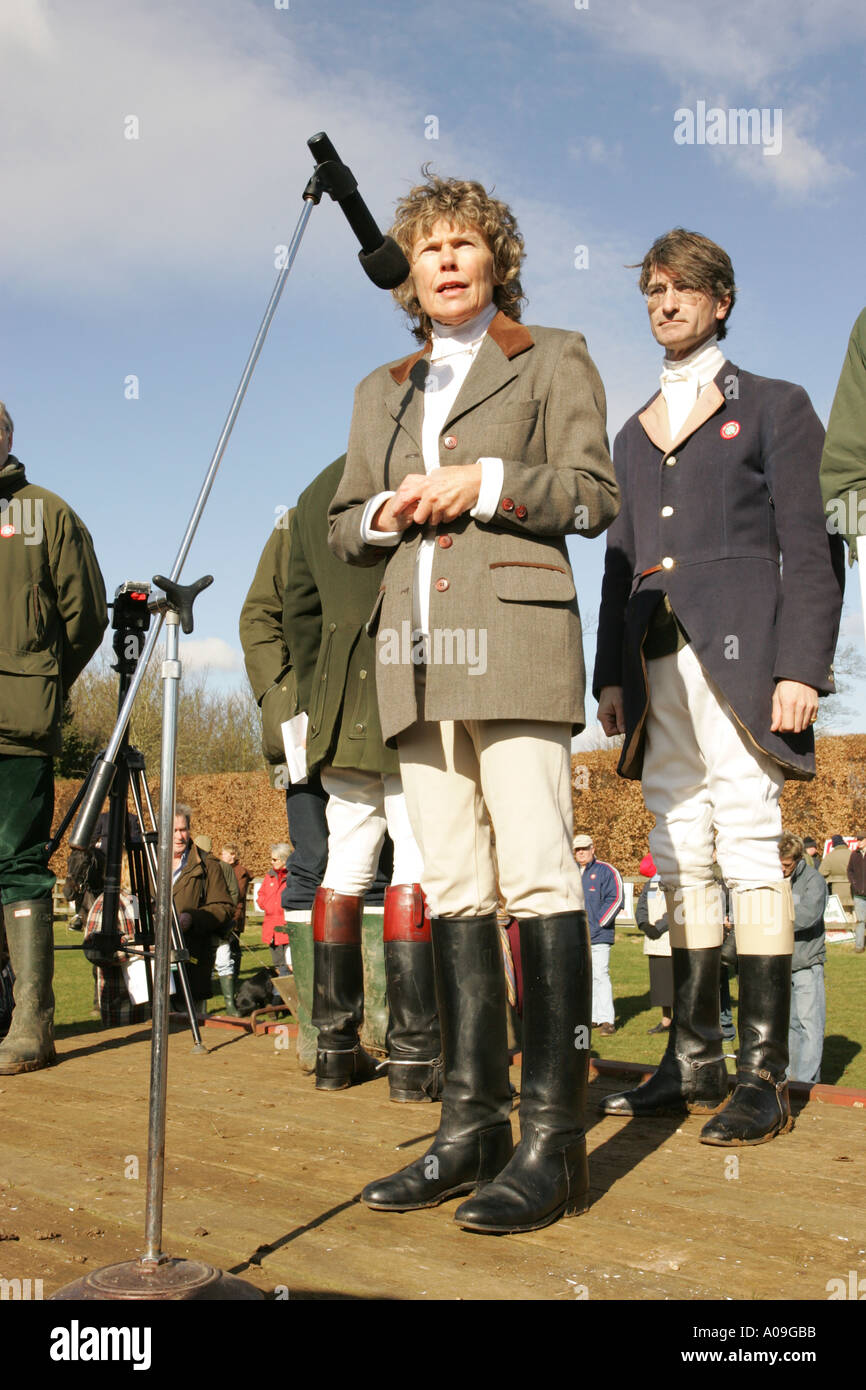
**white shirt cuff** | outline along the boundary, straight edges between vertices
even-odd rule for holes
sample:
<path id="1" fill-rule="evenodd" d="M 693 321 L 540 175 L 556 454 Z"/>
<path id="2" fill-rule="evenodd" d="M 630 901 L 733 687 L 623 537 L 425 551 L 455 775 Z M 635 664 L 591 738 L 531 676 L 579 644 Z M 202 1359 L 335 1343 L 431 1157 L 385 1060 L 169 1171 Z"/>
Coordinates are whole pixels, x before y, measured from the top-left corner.
<path id="1" fill-rule="evenodd" d="M 371 522 L 376 513 L 386 500 L 395 495 L 394 491 L 383 491 L 369 499 L 366 505 L 362 516 L 360 530 L 362 539 L 365 543 L 380 546 L 396 546 L 402 538 L 402 532 L 384 532 L 373 529 Z"/>
<path id="2" fill-rule="evenodd" d="M 488 522 L 496 515 L 502 491 L 504 478 L 504 465 L 502 459 L 497 457 L 485 457 L 478 460 L 482 468 L 482 478 L 477 502 L 470 512 L 470 516 L 479 521 Z"/>

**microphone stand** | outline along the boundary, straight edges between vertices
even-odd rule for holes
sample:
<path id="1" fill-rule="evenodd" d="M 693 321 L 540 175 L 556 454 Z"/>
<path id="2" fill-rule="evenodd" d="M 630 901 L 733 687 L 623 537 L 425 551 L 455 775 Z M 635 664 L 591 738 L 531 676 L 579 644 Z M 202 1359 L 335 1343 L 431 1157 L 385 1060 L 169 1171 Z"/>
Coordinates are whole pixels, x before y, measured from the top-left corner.
<path id="1" fill-rule="evenodd" d="M 178 582 L 223 455 L 314 206 L 326 191 L 340 204 L 362 240 L 361 263 L 372 280 L 383 287 L 400 283 L 409 271 L 395 244 L 380 234 L 357 192 L 357 183 L 323 132 L 307 141 L 317 163 L 303 194 L 304 205 L 234 396 L 169 577 L 155 576 L 154 581 L 167 595 L 153 606 L 158 610 L 102 759 L 97 761 L 69 842 L 75 848 L 89 848 L 96 820 L 114 779 L 117 759 L 139 689 L 165 620 L 166 654 L 161 673 L 164 682 L 154 962 L 153 1011 L 146 1209 L 146 1250 L 142 1258 L 104 1267 L 66 1286 L 53 1295 L 54 1300 L 259 1300 L 265 1296 L 252 1286 L 201 1261 L 172 1259 L 161 1250 L 167 1072 L 168 1003 L 171 947 L 172 859 L 178 693 L 181 665 L 178 656 L 178 623 L 187 634 L 193 630 L 192 604 L 199 593 L 213 581 L 211 575 L 185 586 Z"/>

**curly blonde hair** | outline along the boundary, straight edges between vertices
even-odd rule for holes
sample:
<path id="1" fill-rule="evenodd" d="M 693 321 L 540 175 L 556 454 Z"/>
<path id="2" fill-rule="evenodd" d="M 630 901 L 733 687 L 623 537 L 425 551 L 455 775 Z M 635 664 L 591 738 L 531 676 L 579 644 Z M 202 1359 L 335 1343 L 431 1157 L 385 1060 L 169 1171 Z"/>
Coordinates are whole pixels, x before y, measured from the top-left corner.
<path id="1" fill-rule="evenodd" d="M 427 182 L 411 189 L 408 195 L 397 202 L 395 221 L 389 231 L 411 263 L 412 250 L 418 239 L 428 235 L 438 220 L 443 220 L 459 228 L 477 228 L 484 236 L 493 254 L 494 262 L 494 284 L 493 301 L 499 310 L 515 321 L 521 320 L 521 304 L 526 300 L 520 280 L 520 270 L 525 253 L 524 242 L 513 213 L 505 202 L 491 197 L 480 182 L 438 177 L 425 166 L 421 170 Z M 432 333 L 431 318 L 422 310 L 411 277 L 391 292 L 412 323 L 413 334 L 419 342 L 425 342 Z"/>

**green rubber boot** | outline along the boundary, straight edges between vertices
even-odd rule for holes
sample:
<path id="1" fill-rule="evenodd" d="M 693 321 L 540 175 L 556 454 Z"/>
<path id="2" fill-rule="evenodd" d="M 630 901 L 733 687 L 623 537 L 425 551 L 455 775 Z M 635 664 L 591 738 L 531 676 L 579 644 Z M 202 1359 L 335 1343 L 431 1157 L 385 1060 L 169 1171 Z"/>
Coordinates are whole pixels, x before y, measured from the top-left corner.
<path id="1" fill-rule="evenodd" d="M 233 974 L 232 976 L 220 976 L 219 981 L 221 990 L 225 1004 L 224 1014 L 231 1017 L 235 1017 L 239 1016 L 235 1001 L 235 982 Z"/>
<path id="2" fill-rule="evenodd" d="M 297 1013 L 298 1023 L 297 1054 L 301 1071 L 308 1074 L 315 1070 L 318 1031 L 312 1024 L 313 983 L 314 971 L 313 933 L 311 921 L 299 922 L 290 921 L 286 925 L 290 940 L 293 973 L 297 988 L 298 1009 Z"/>
<path id="3" fill-rule="evenodd" d="M 387 1053 L 387 1038 L 389 1015 L 387 1002 L 385 952 L 383 937 L 383 911 L 365 912 L 362 921 L 362 955 L 364 982 L 364 1015 L 360 1041 L 366 1049 L 385 1057 Z"/>
<path id="4" fill-rule="evenodd" d="M 15 976 L 13 995 L 15 1005 L 10 1029 L 0 1048 L 0 1075 L 10 1075 L 42 1069 L 56 1062 L 53 1031 L 54 1001 L 52 986 L 54 960 L 52 899 L 45 898 L 4 905 L 4 918 L 8 949 Z"/>

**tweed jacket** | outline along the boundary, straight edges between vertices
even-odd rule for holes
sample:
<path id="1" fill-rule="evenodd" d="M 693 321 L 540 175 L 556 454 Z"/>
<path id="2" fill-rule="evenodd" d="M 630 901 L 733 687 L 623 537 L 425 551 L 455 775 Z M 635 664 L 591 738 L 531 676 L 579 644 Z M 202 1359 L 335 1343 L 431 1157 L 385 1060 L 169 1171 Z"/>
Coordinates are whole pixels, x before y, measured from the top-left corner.
<path id="1" fill-rule="evenodd" d="M 572 532 L 594 537 L 608 526 L 618 511 L 618 495 L 605 432 L 605 399 L 601 382 L 580 334 L 517 324 L 499 313 L 493 320 L 440 434 L 440 466 L 468 465 L 485 456 L 503 459 L 504 479 L 496 513 L 490 522 L 475 521 L 468 513 L 425 532 L 438 539 L 430 596 L 430 657 L 426 672 L 425 717 L 430 720 L 534 719 L 584 725 L 584 673 L 579 612 L 564 536 Z M 330 545 L 341 558 L 359 566 L 388 562 L 369 627 L 377 642 L 377 682 L 383 733 L 389 741 L 417 721 L 415 659 L 410 653 L 414 573 L 422 529 L 412 524 L 393 550 L 364 544 L 359 528 L 366 500 L 380 491 L 396 489 L 408 473 L 424 472 L 421 435 L 430 343 L 409 359 L 374 371 L 357 389 L 345 473 L 330 510 Z"/>
<path id="2" fill-rule="evenodd" d="M 383 773 L 398 772 L 397 753 L 384 747 L 376 697 L 373 641 L 366 631 L 366 623 L 384 573 L 384 562 L 360 573 L 344 564 L 329 550 L 327 512 L 344 471 L 345 455 L 327 467 L 300 496 L 293 521 L 291 555 L 284 594 L 283 631 L 295 663 L 300 708 L 308 712 L 307 765 L 309 774 L 326 765 Z"/>
<path id="3" fill-rule="evenodd" d="M 665 593 L 704 670 L 720 690 L 753 746 L 776 760 L 789 778 L 814 776 L 814 735 L 771 733 L 771 706 L 775 681 L 797 680 L 826 695 L 834 690 L 832 666 L 842 604 L 842 541 L 827 535 L 817 480 L 824 432 L 804 389 L 790 383 L 754 376 L 726 361 L 713 383 L 701 395 L 675 441 L 669 439 L 667 413 L 661 393 L 627 422 L 615 441 L 614 458 L 624 506 L 608 537 L 593 686 L 596 697 L 605 686 L 623 686 L 626 734 L 618 771 L 628 779 L 641 776 L 648 697 L 643 646 L 651 619 Z"/>

